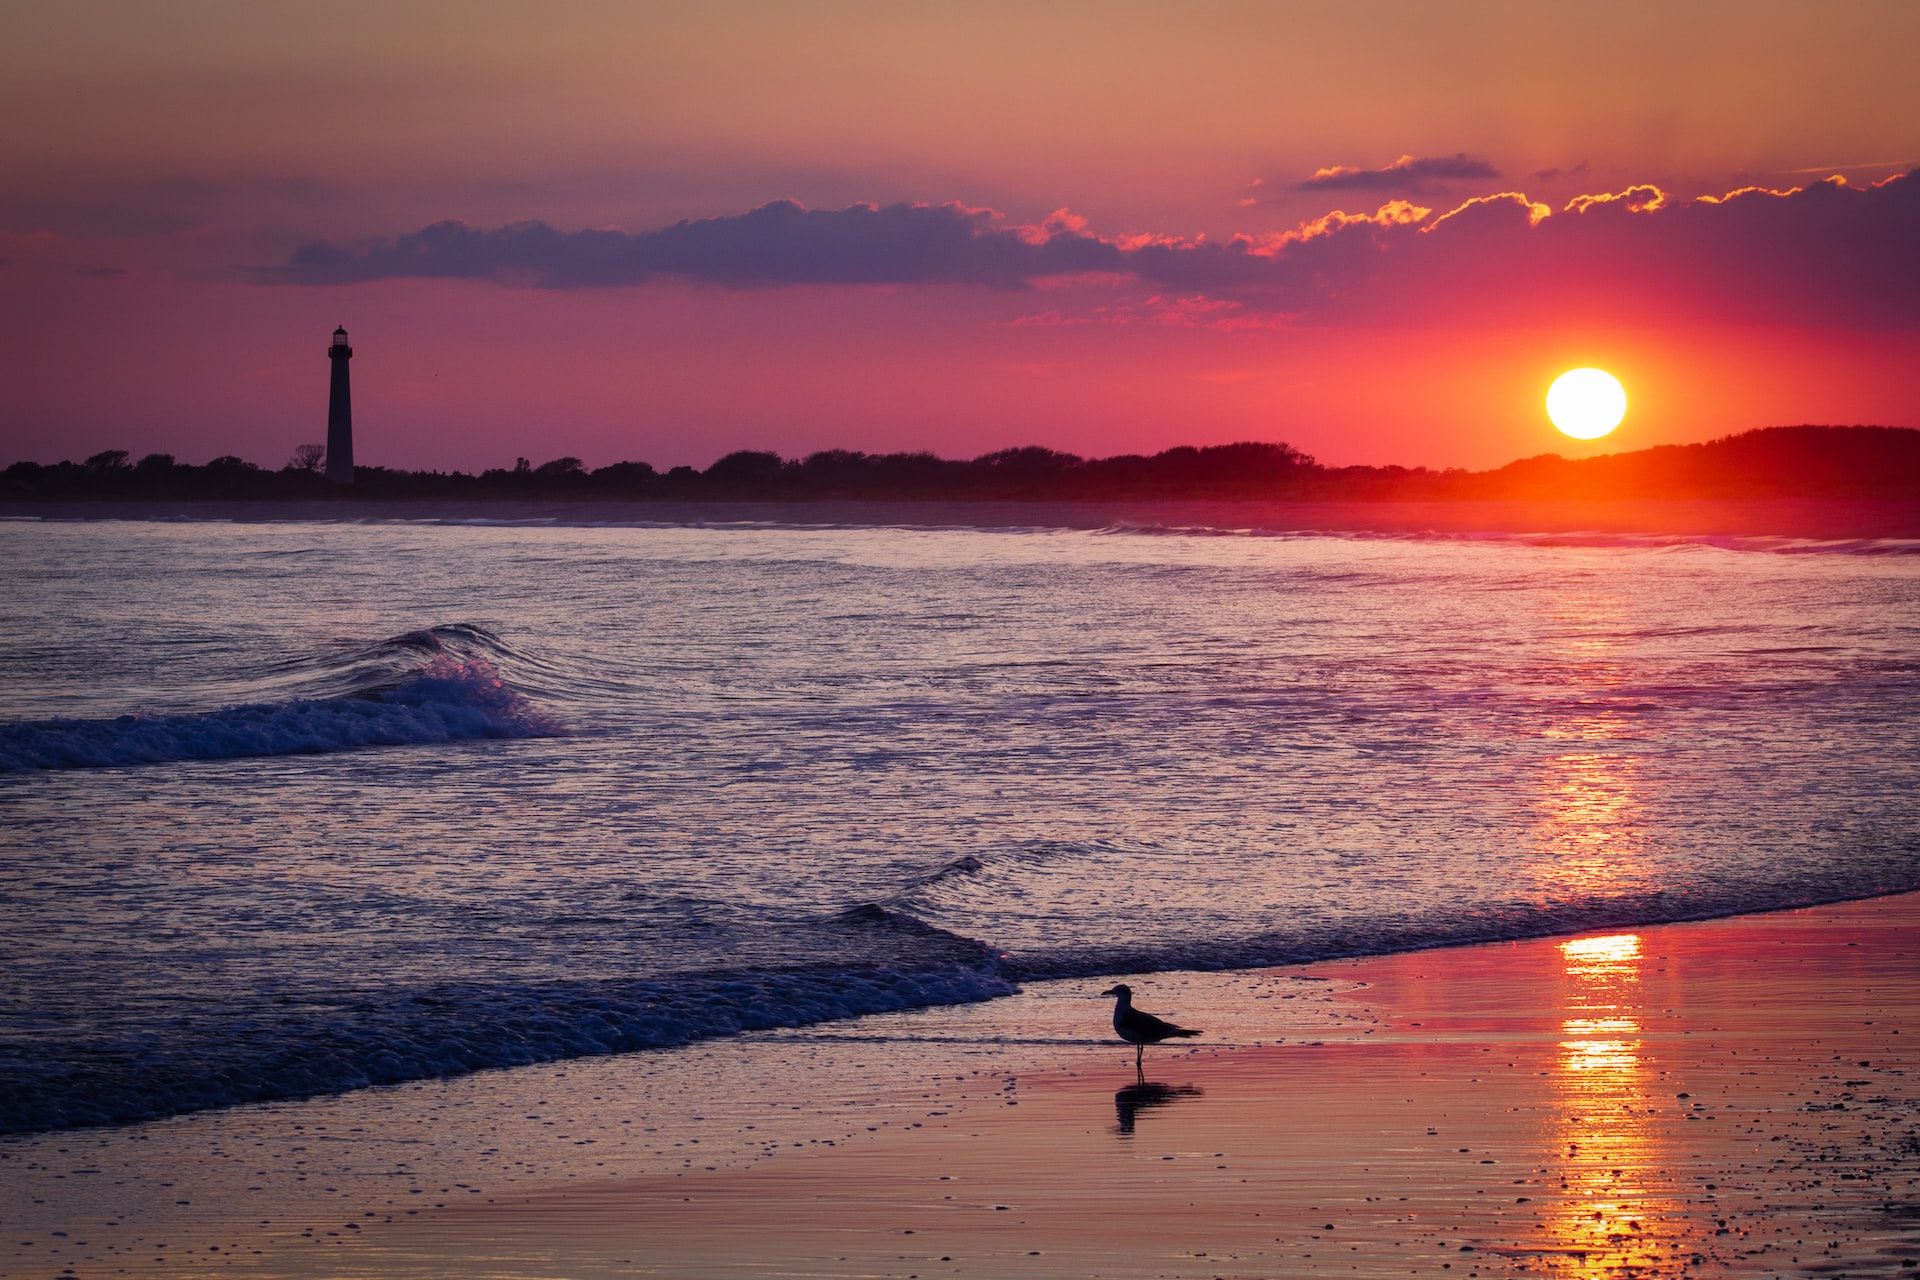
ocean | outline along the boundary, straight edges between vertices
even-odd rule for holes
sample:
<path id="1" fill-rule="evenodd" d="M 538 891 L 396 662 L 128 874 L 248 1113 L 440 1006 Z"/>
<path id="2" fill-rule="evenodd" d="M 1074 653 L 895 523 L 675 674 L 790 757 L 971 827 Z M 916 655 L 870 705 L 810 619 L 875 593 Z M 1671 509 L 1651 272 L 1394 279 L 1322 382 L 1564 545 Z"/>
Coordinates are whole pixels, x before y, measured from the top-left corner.
<path id="1" fill-rule="evenodd" d="M 1185 525 L 906 527 L 731 521 L 570 524 L 553 520 L 285 522 L 10 520 L 0 524 L 0 1134 L 117 1122 L 1001 996 L 1037 979 L 1266 965 L 1809 904 L 1920 887 L 1920 543 L 1609 535 L 1321 534 Z"/>

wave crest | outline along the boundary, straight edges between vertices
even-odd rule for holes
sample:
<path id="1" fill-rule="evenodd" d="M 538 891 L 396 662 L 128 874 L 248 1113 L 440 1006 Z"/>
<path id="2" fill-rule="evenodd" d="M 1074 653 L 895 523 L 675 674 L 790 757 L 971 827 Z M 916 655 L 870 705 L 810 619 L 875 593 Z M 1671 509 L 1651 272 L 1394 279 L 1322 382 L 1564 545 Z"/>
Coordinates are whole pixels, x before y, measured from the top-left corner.
<path id="1" fill-rule="evenodd" d="M 565 727 L 511 684 L 498 662 L 518 656 L 484 628 L 458 624 L 405 633 L 346 656 L 281 664 L 261 681 L 267 688 L 296 694 L 283 700 L 249 702 L 204 712 L 48 720 L 0 725 L 0 772 L 123 767 L 181 761 L 328 753 L 378 746 L 421 745 L 467 740 L 559 736 Z"/>

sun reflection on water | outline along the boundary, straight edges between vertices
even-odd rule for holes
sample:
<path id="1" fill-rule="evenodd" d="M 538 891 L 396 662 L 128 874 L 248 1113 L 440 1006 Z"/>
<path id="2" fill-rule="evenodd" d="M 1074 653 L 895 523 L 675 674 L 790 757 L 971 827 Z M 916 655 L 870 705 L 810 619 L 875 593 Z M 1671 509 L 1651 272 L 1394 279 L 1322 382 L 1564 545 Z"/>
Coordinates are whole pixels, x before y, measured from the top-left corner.
<path id="1" fill-rule="evenodd" d="M 1583 1277 L 1638 1273 L 1662 1265 L 1674 1243 L 1655 1118 L 1654 1081 L 1643 1050 L 1642 938 L 1633 932 L 1574 938 L 1560 944 L 1559 1034 L 1550 1101 L 1561 1191 L 1541 1218 L 1537 1253 L 1553 1261 L 1555 1273 Z M 1636 745 L 1643 731 L 1630 708 L 1600 700 L 1563 706 L 1544 734 L 1533 834 L 1533 874 L 1541 894 L 1564 901 L 1599 901 L 1638 891 L 1647 877 L 1649 855 L 1643 823 L 1647 787 L 1655 784 Z M 1629 663 L 1618 642 L 1624 603 L 1602 591 L 1573 592 L 1556 603 L 1555 621 L 1566 630 L 1567 671 L 1588 688 L 1606 690 L 1627 682 Z"/>
<path id="2" fill-rule="evenodd" d="M 1589 584 L 1554 598 L 1543 621 L 1554 630 L 1561 661 L 1549 673 L 1552 689 L 1541 705 L 1552 712 L 1542 730 L 1530 845 L 1534 855 L 1527 869 L 1536 896 L 1560 901 L 1605 898 L 1634 890 L 1646 876 L 1643 761 L 1639 745 L 1645 731 L 1634 710 L 1617 702 L 1613 693 L 1632 679 L 1632 663 L 1620 635 L 1629 626 L 1629 604 L 1615 592 Z M 1567 689 L 1585 689 L 1589 696 L 1571 699 L 1563 697 Z"/>
<path id="3" fill-rule="evenodd" d="M 1534 840 L 1544 857 L 1537 872 L 1546 890 L 1556 897 L 1592 897 L 1615 892 L 1635 882 L 1642 874 L 1641 836 L 1636 830 L 1640 760 L 1609 746 L 1608 740 L 1625 736 L 1616 716 L 1601 714 L 1580 717 L 1560 732 L 1580 740 L 1580 749 L 1559 753 L 1546 760 Z"/>

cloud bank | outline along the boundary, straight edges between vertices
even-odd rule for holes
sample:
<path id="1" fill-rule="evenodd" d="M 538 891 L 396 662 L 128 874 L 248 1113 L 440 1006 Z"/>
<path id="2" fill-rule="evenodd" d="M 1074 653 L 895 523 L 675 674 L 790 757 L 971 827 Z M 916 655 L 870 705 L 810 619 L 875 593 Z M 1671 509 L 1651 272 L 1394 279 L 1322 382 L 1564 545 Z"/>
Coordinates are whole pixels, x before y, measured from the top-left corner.
<path id="1" fill-rule="evenodd" d="M 392 239 L 351 247 L 316 241 L 297 250 L 283 276 L 298 283 L 342 283 L 401 277 L 486 278 L 551 288 L 634 285 L 669 276 L 740 288 L 811 284 L 964 284 L 1019 289 L 1039 277 L 1123 269 L 1121 250 L 1062 219 L 1037 228 L 1009 227 L 991 211 L 950 204 L 855 205 L 839 210 L 815 210 L 783 199 L 742 214 L 686 221 L 653 231 L 585 230 L 565 233 L 537 220 L 486 230 L 447 220 Z"/>
<path id="2" fill-rule="evenodd" d="M 402 278 L 482 280 L 551 289 L 629 287 L 676 280 L 744 290 L 807 285 L 972 286 L 1012 292 L 1069 279 L 1236 302 L 1241 314 L 1284 314 L 1306 323 L 1525 323 L 1566 318 L 1661 324 L 1709 319 L 1740 323 L 1920 327 L 1920 170 L 1861 188 L 1836 179 L 1785 190 L 1755 188 L 1683 201 L 1651 185 L 1576 197 L 1557 210 L 1512 191 L 1477 197 L 1444 212 L 1396 199 L 1369 213 L 1336 212 L 1281 234 L 1220 239 L 1099 235 L 1064 210 L 1039 224 L 1016 224 L 989 210 L 958 205 L 902 204 L 817 210 L 780 200 L 742 214 L 677 223 L 654 231 L 560 230 L 539 221 L 483 229 L 448 220 L 396 237 L 353 244 L 313 241 L 264 278 L 301 285 L 341 285 Z"/>

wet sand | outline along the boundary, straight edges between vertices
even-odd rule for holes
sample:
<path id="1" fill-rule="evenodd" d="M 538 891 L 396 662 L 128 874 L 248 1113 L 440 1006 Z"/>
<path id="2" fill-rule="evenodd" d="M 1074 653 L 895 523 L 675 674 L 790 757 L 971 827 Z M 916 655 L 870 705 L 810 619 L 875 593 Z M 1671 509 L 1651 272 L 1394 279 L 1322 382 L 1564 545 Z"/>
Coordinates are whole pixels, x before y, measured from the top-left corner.
<path id="1" fill-rule="evenodd" d="M 1920 894 L 1854 904 L 1610 934 L 1450 949 L 1255 974 L 1149 976 L 1135 982 L 1141 1006 L 1211 1029 L 1230 1043 L 1149 1051 L 1146 1085 L 1135 1083 L 1130 1050 L 1082 1041 L 1104 980 L 1047 985 L 983 1006 L 876 1018 L 694 1050 L 576 1063 L 0 1145 L 7 1274 L 660 1276 L 1426 1276 L 1913 1275 L 1920 1262 L 1920 1105 L 1911 1016 L 1920 1008 Z"/>

